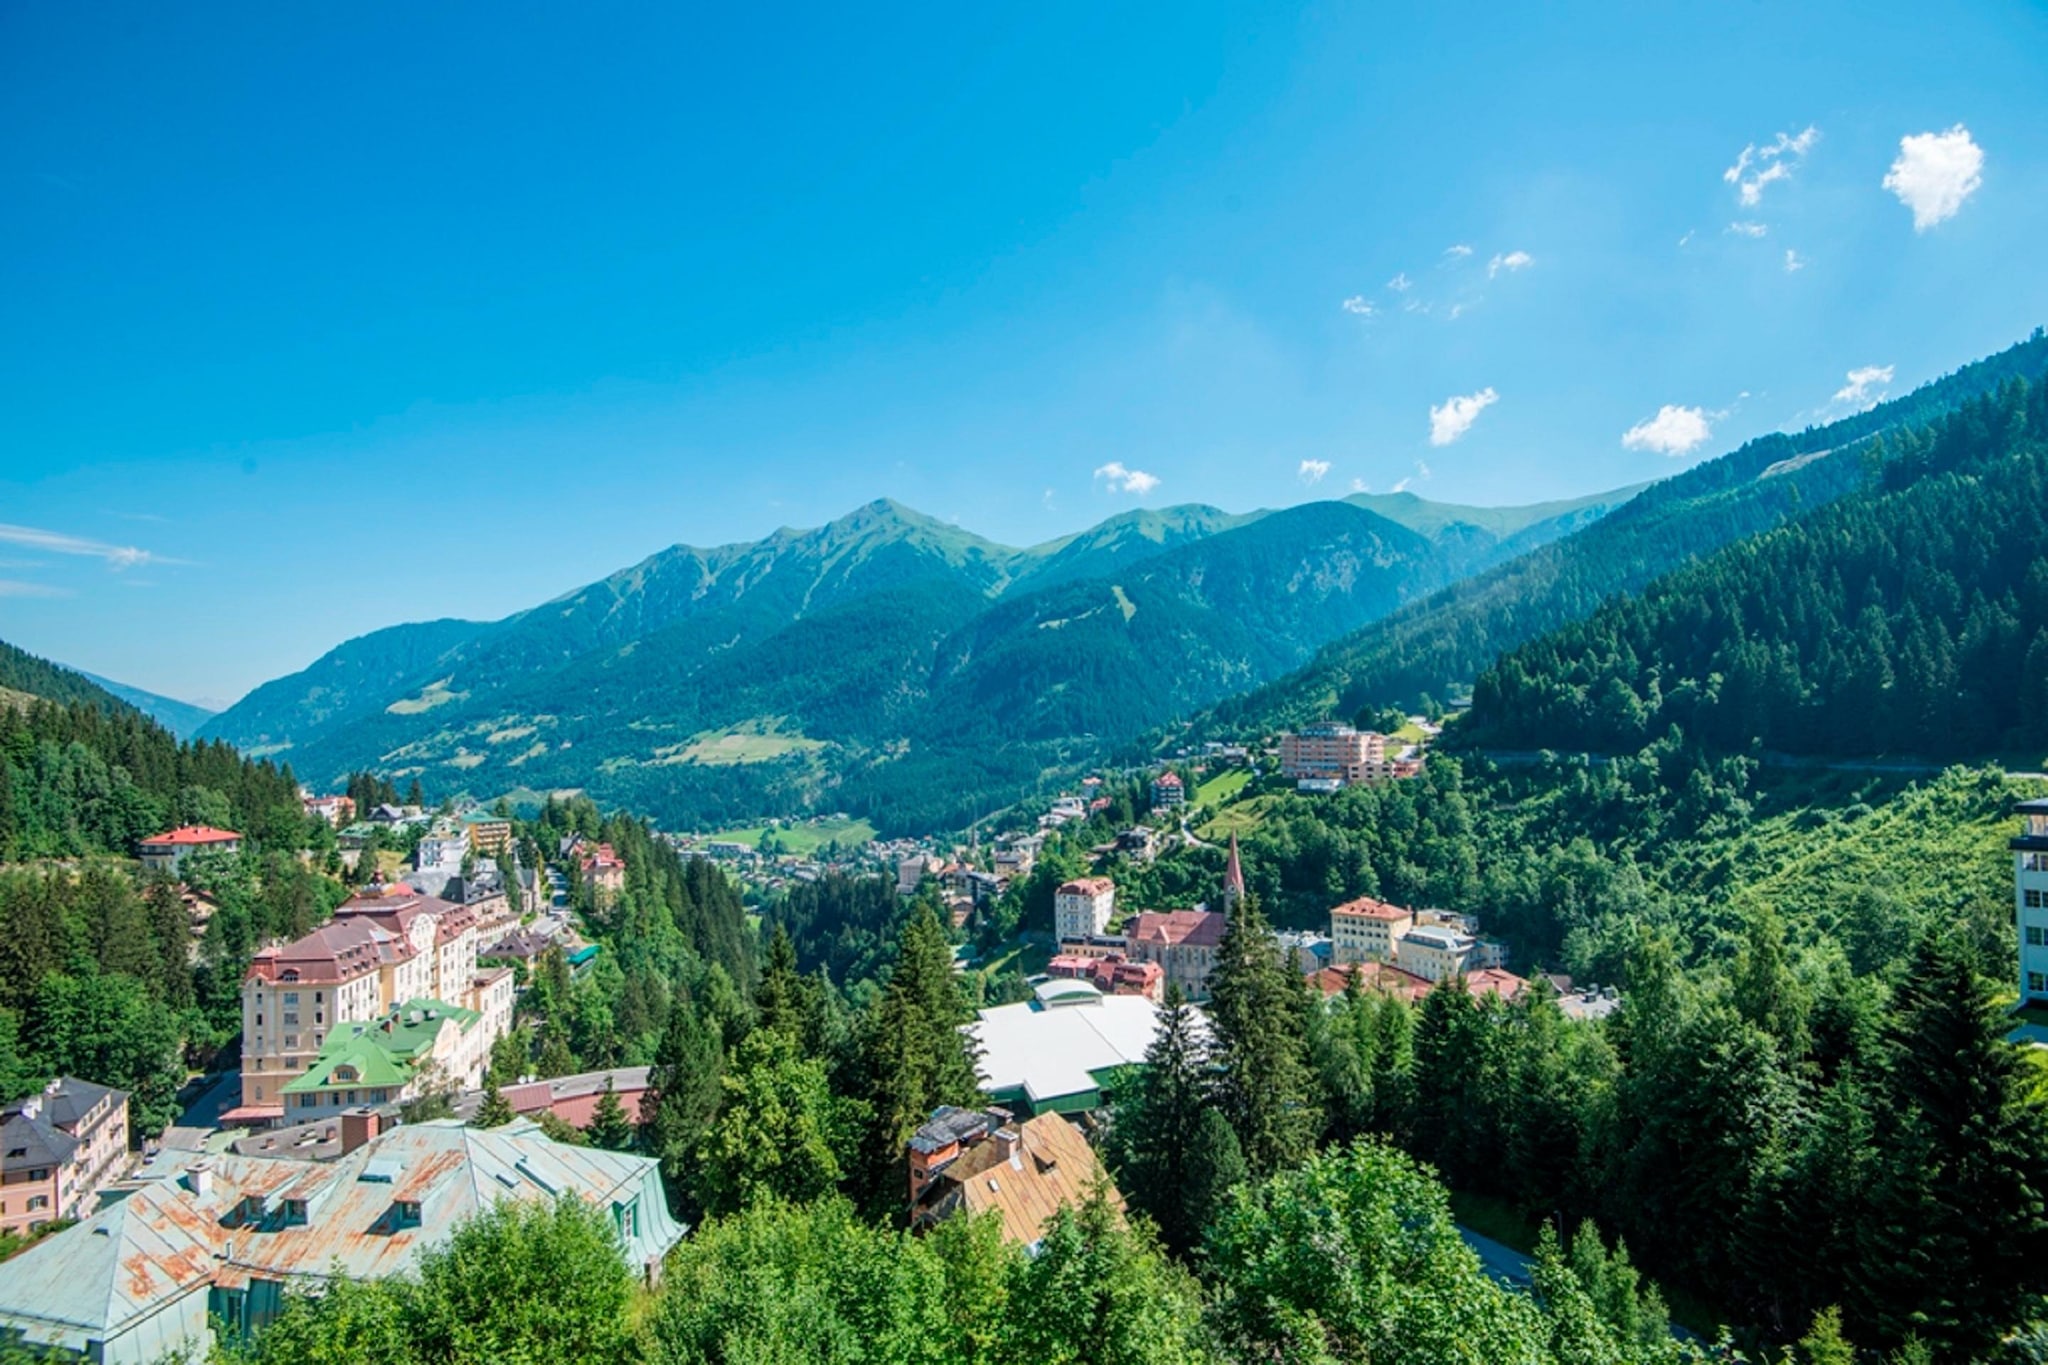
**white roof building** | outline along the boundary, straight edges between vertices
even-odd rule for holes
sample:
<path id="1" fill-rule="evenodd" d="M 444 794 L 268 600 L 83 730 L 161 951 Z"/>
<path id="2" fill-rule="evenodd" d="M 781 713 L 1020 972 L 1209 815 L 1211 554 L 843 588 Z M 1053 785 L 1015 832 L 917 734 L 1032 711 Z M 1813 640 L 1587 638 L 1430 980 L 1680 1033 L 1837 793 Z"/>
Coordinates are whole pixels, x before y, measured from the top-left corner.
<path id="1" fill-rule="evenodd" d="M 1060 979 L 1039 983 L 1031 1001 L 983 1010 L 967 1031 L 980 1050 L 980 1069 L 984 1086 L 995 1103 L 1031 1111 L 1073 1113 L 1102 1106 L 1105 1092 L 1119 1069 L 1141 1065 L 1158 1029 L 1159 1007 L 1143 996 L 1105 995 L 1088 981 Z"/>

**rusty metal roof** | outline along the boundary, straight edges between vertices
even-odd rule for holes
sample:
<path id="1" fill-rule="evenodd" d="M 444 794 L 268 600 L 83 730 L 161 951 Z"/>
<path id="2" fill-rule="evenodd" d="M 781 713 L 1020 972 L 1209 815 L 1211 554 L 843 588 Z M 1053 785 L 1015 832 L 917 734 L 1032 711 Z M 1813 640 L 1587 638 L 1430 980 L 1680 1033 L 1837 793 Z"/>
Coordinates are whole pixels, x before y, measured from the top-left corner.
<path id="1" fill-rule="evenodd" d="M 465 1220 L 508 1199 L 550 1199 L 569 1194 L 598 1205 L 638 1205 L 625 1253 L 634 1266 L 664 1255 L 683 1235 L 665 1207 L 657 1162 L 648 1158 L 556 1143 L 523 1119 L 493 1130 L 472 1129 L 451 1121 L 399 1126 L 334 1162 L 194 1154 L 124 1201 L 18 1255 L 0 1276 L 0 1327 L 15 1326 L 39 1341 L 102 1339 L 202 1283 L 238 1288 L 251 1279 L 317 1281 L 338 1272 L 359 1279 L 381 1278 L 409 1268 L 423 1249 L 440 1244 Z"/>

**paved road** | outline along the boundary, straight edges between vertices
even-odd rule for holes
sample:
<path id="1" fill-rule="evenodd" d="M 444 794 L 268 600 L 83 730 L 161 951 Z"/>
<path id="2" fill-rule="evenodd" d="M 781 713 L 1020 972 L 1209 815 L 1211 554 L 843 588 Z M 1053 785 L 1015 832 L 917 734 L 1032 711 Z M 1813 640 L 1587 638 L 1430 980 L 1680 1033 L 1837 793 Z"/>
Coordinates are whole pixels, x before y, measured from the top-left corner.
<path id="1" fill-rule="evenodd" d="M 1531 1258 L 1503 1244 L 1460 1226 L 1459 1231 L 1464 1240 L 1479 1256 L 1486 1272 L 1498 1280 L 1519 1288 L 1528 1288 L 1532 1282 L 1531 1267 L 1533 1263 Z"/>

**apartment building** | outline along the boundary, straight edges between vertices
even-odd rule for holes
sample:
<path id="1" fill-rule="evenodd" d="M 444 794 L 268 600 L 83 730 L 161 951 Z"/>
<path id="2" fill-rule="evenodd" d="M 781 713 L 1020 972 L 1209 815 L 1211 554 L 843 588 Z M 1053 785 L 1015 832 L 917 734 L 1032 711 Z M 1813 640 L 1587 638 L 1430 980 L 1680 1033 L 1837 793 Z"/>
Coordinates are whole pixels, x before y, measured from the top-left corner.
<path id="1" fill-rule="evenodd" d="M 128 1093 L 70 1077 L 58 1077 L 37 1092 L 0 1108 L 0 1232 L 23 1233 L 52 1220 L 80 1217 L 92 1211 L 95 1194 L 120 1169 L 129 1150 Z"/>
<path id="2" fill-rule="evenodd" d="M 1369 897 L 1360 897 L 1332 908 L 1330 933 L 1334 963 L 1341 965 L 1368 961 L 1387 962 L 1394 960 L 1396 941 L 1415 924 L 1414 911 Z"/>
<path id="3" fill-rule="evenodd" d="M 1392 774 L 1386 759 L 1385 737 L 1375 732 L 1361 731 L 1340 722 L 1322 722 L 1306 726 L 1299 732 L 1282 735 L 1280 749 L 1282 776 L 1307 789 L 1330 789 L 1384 779 Z"/>
<path id="4" fill-rule="evenodd" d="M 1058 940 L 1085 939 L 1105 932 L 1114 911 L 1115 884 L 1107 877 L 1089 877 L 1067 881 L 1056 888 L 1054 900 L 1055 929 Z"/>
<path id="5" fill-rule="evenodd" d="M 243 984 L 243 1055 L 241 1104 L 226 1116 L 232 1121 L 266 1123 L 286 1118 L 284 1087 L 312 1067 L 338 1026 L 380 1019 L 405 1002 L 426 1000 L 475 1011 L 486 1034 L 483 1048 L 510 1029 L 513 990 L 510 969 L 478 972 L 480 925 L 475 907 L 451 904 L 400 886 L 370 888 L 336 909 L 334 920 L 293 943 L 268 947 L 256 953 Z"/>

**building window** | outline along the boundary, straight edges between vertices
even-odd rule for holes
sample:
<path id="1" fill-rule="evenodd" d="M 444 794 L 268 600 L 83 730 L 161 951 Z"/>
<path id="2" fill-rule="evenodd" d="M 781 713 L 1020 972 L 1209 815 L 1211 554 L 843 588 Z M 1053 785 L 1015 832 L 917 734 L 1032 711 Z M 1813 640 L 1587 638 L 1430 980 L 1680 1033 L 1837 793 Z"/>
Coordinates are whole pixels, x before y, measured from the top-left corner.
<path id="1" fill-rule="evenodd" d="M 2039 972 L 2028 972 L 2027 977 L 2027 986 L 2029 993 L 2039 993 L 2048 992 L 2048 977 Z"/>
<path id="2" fill-rule="evenodd" d="M 299 1003 L 299 993 L 295 991 L 291 991 L 283 993 L 283 1002 L 286 1007 L 296 1007 Z"/>
<path id="3" fill-rule="evenodd" d="M 38 1211 L 49 1207 L 49 1198 L 45 1195 L 34 1195 L 27 1200 L 27 1207 L 29 1211 Z"/>
<path id="4" fill-rule="evenodd" d="M 2028 926 L 2026 930 L 2026 941 L 2029 946 L 2048 946 L 2048 929 L 2040 926 Z"/>
<path id="5" fill-rule="evenodd" d="M 283 1025 L 288 1028 L 296 1028 L 299 1024 L 299 1015 L 295 1012 L 286 1012 L 283 1017 Z"/>
<path id="6" fill-rule="evenodd" d="M 2025 907 L 2031 909 L 2040 909 L 2048 906 L 2048 892 L 2036 889 L 2026 889 L 2023 894 Z"/>

